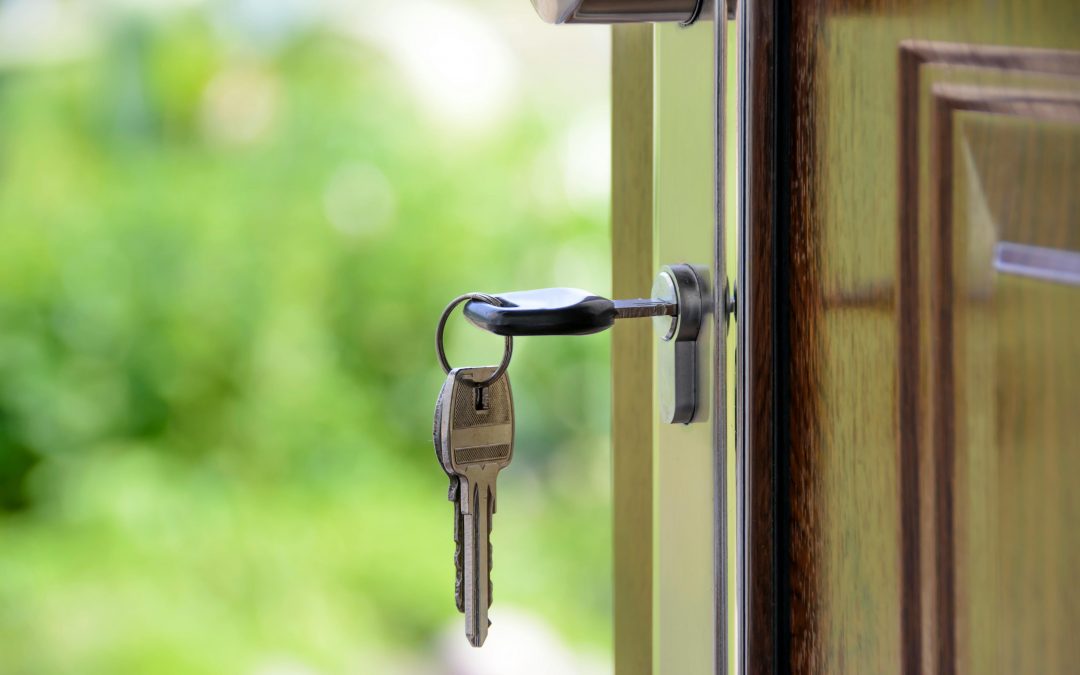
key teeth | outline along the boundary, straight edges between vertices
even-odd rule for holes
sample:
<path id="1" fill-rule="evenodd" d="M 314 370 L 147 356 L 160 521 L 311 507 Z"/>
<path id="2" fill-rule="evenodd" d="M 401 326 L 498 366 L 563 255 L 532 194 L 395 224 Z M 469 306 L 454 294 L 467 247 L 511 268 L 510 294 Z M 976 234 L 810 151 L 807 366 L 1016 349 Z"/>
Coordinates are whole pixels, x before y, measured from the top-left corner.
<path id="1" fill-rule="evenodd" d="M 464 560 L 463 529 L 462 516 L 458 507 L 458 503 L 455 501 L 455 512 L 454 535 L 455 551 L 454 555 L 455 569 L 455 604 L 459 612 L 465 613 L 464 594 Z"/>

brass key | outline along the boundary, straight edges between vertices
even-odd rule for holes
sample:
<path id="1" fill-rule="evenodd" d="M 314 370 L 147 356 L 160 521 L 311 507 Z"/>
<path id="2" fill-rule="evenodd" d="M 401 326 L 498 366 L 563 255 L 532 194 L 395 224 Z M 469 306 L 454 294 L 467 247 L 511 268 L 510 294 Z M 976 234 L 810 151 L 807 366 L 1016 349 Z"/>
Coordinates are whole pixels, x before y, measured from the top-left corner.
<path id="1" fill-rule="evenodd" d="M 476 385 L 487 380 L 496 372 L 496 367 L 452 369 L 441 391 L 436 408 L 436 444 L 440 462 L 447 473 L 458 480 L 457 495 L 462 527 L 463 571 L 462 607 L 466 620 L 466 635 L 472 645 L 477 648 L 485 642 L 489 625 L 488 610 L 491 600 L 491 520 L 496 508 L 496 482 L 498 473 L 510 463 L 513 453 L 514 421 L 512 396 L 508 376 L 504 374 L 496 380 L 482 387 Z"/>

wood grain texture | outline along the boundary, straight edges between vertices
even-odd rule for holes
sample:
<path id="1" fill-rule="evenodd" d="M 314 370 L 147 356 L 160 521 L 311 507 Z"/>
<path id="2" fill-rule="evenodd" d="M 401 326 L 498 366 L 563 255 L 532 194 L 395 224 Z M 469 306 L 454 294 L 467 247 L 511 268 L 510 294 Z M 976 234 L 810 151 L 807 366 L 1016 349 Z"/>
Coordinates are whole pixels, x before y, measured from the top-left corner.
<path id="1" fill-rule="evenodd" d="M 935 527 L 931 537 L 937 571 L 937 668 L 939 672 L 1063 672 L 1080 662 L 1080 646 L 1070 635 L 1080 616 L 1080 599 L 1072 577 L 1080 548 L 1080 502 L 1065 496 L 1077 487 L 1069 479 L 1080 474 L 1079 426 L 1067 410 L 1080 394 L 1080 352 L 1076 336 L 1080 328 L 1080 290 L 1005 278 L 994 270 L 993 245 L 1001 240 L 1076 250 L 1080 235 L 1080 216 L 1074 190 L 1080 186 L 1080 93 L 939 83 L 932 86 L 930 228 L 933 277 L 931 297 L 933 439 Z"/>
<path id="2" fill-rule="evenodd" d="M 652 424 L 652 322 L 625 321 L 617 323 L 612 332 L 614 539 L 614 612 L 615 669 L 619 674 L 644 675 L 652 671 Z M 613 27 L 612 212 L 612 246 L 613 296 L 619 298 L 649 297 L 653 276 L 652 218 L 653 210 L 653 28 L 645 24 Z"/>
<path id="3" fill-rule="evenodd" d="M 947 444 L 939 456 L 925 450 L 935 446 L 931 417 L 941 409 L 930 402 L 930 359 L 923 355 L 943 342 L 931 339 L 928 294 L 932 294 L 929 243 L 938 226 L 930 226 L 931 234 L 920 234 L 920 220 L 925 221 L 927 187 L 921 185 L 920 174 L 938 143 L 925 150 L 922 138 L 928 134 L 920 120 L 925 110 L 924 81 L 949 77 L 970 80 L 978 74 L 1010 74 L 1029 79 L 1033 75 L 1065 76 L 1080 70 L 1080 54 L 1065 51 L 908 40 L 901 43 L 899 58 L 899 235 L 899 362 L 918 366 L 899 369 L 899 426 L 903 589 L 920 589 L 904 593 L 902 613 L 905 663 L 914 669 L 953 663 L 954 586 L 951 547 L 951 452 Z"/>
<path id="4" fill-rule="evenodd" d="M 1054 637 L 1071 615 L 1071 596 L 1048 603 L 1042 620 L 1030 613 L 1037 604 L 991 588 L 1024 589 L 1033 582 L 1024 575 L 1041 564 L 1056 584 L 1066 561 L 1074 561 L 1077 524 L 1068 490 L 1054 487 L 1042 501 L 1049 519 L 1023 537 L 1004 512 L 980 510 L 991 492 L 973 490 L 974 476 L 991 476 L 968 440 L 973 430 L 1008 428 L 1015 439 L 1041 443 L 1039 471 L 1074 467 L 1066 430 L 1080 431 L 1049 398 L 1072 393 L 1062 383 L 1037 387 L 1001 378 L 1034 399 L 1040 412 L 1015 413 L 1015 397 L 999 395 L 992 408 L 972 406 L 938 374 L 937 363 L 959 336 L 940 332 L 941 316 L 931 311 L 931 292 L 949 286 L 934 267 L 933 199 L 910 196 L 929 195 L 933 139 L 919 127 L 930 117 L 930 98 L 921 94 L 938 76 L 913 46 L 942 43 L 931 58 L 952 52 L 967 62 L 940 66 L 942 82 L 970 81 L 973 69 L 992 71 L 971 81 L 979 87 L 1013 87 L 1016 83 L 1001 65 L 1020 49 L 1080 50 L 1080 5 L 1070 0 L 935 1 L 897 0 L 786 2 L 747 3 L 752 16 L 747 85 L 748 139 L 746 283 L 754 301 L 747 314 L 749 345 L 740 340 L 749 375 L 746 424 L 750 620 L 747 650 L 751 672 L 976 672 L 993 661 L 977 655 L 1008 626 L 1031 638 L 1007 641 L 997 654 L 1028 672 L 1059 672 L 1068 667 L 1066 644 L 1006 621 L 986 625 L 978 608 L 999 607 L 1018 612 Z M 1004 340 L 984 363 L 1049 376 L 1072 356 L 1045 331 L 1076 328 L 1062 319 L 1066 295 L 1038 301 L 1042 327 L 1007 343 L 1052 346 L 1056 355 L 1005 359 Z M 1026 542 L 1039 556 L 1013 560 L 1014 578 L 978 563 L 979 552 L 1020 550 Z M 1066 68 L 1059 53 L 1025 51 L 1026 58 L 1047 65 L 1031 86 L 1044 88 Z M 1019 509 L 1018 494 L 1032 495 L 1034 482 L 999 479 L 996 497 Z M 1015 214 L 1033 213 L 1035 202 L 1053 198 L 1016 193 L 1008 201 Z M 1022 454 L 1018 440 L 1009 453 L 1003 441 L 994 446 L 998 458 Z M 943 438 L 939 429 L 951 418 L 958 424 L 954 438 Z M 916 61 L 915 76 L 904 76 L 904 59 Z M 949 412 L 931 391 L 960 406 Z M 1017 171 L 1035 172 L 1033 163 L 1013 162 Z M 918 159 L 914 167 L 901 160 L 908 150 Z M 1046 599 L 1050 582 L 1034 585 Z M 868 296 L 873 302 L 837 301 Z M 1064 179 L 1080 182 L 1075 168 Z M 1029 145 L 1025 159 L 1040 156 Z"/>
<path id="5" fill-rule="evenodd" d="M 768 673 L 777 670 L 777 617 L 776 474 L 774 438 L 774 331 L 776 300 L 774 296 L 775 254 L 776 87 L 775 82 L 777 9 L 773 2 L 740 2 L 745 59 L 740 77 L 744 106 L 740 113 L 744 170 L 742 187 L 739 299 L 737 308 L 739 391 L 743 401 L 736 404 L 740 432 L 739 447 L 741 498 L 746 510 L 743 528 L 742 564 L 746 613 L 742 649 L 747 672 Z"/>

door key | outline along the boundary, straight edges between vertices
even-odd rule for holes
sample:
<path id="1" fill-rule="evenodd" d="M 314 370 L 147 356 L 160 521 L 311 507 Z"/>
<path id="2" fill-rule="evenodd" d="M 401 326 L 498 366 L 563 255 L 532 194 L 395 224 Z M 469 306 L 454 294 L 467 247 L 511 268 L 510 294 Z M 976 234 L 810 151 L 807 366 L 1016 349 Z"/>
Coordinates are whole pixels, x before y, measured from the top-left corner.
<path id="1" fill-rule="evenodd" d="M 436 443 L 440 461 L 445 471 L 451 475 L 451 494 L 455 476 L 458 481 L 457 495 L 463 539 L 460 563 L 464 566 L 461 610 L 465 613 L 467 638 L 474 647 L 480 647 L 486 638 L 489 625 L 488 616 L 492 589 L 490 579 L 492 549 L 490 539 L 492 517 L 496 509 L 496 482 L 498 473 L 511 463 L 513 448 L 514 420 L 512 396 L 508 376 L 504 373 L 495 381 L 486 383 L 496 371 L 496 367 L 458 368 L 451 370 L 440 394 L 436 409 Z"/>
<path id="2" fill-rule="evenodd" d="M 444 399 L 448 400 L 449 390 L 453 384 L 454 378 L 448 376 L 441 390 L 436 404 L 434 420 L 433 438 L 436 456 L 448 477 L 449 483 L 447 498 L 453 505 L 454 512 L 453 533 L 455 548 L 454 558 L 455 568 L 455 583 L 454 590 L 455 604 L 459 612 L 464 612 L 464 602 L 463 591 L 464 579 L 463 516 L 461 511 L 459 495 L 460 489 L 460 478 L 453 471 L 449 464 L 443 461 L 443 457 L 441 437 L 442 432 L 441 428 L 444 403 Z"/>
<path id="3" fill-rule="evenodd" d="M 655 280 L 652 295 L 650 299 L 610 300 L 584 290 L 569 288 L 553 288 L 471 297 L 464 308 L 464 316 L 477 327 L 501 336 L 583 335 L 600 332 L 612 327 L 617 320 L 652 317 L 659 341 L 656 353 L 658 398 L 660 417 L 666 423 L 688 424 L 702 419 L 699 408 L 698 339 L 707 315 L 716 311 L 728 314 L 734 310 L 734 296 L 728 296 L 728 288 L 710 289 L 705 269 L 681 262 L 663 267 Z"/>
<path id="4" fill-rule="evenodd" d="M 448 496 L 455 504 L 455 598 L 458 609 L 465 614 L 467 638 L 475 648 L 483 645 L 489 628 L 488 611 L 491 601 L 491 522 L 496 509 L 496 483 L 499 472 L 511 463 L 514 438 L 514 409 L 507 370 L 512 355 L 514 335 L 585 335 L 609 329 L 617 319 L 652 317 L 662 345 L 658 357 L 661 418 L 670 423 L 693 422 L 696 406 L 696 342 L 703 315 L 712 310 L 704 278 L 691 264 L 664 266 L 653 289 L 653 298 L 612 301 L 578 289 L 559 288 L 491 295 L 471 292 L 454 299 L 443 311 L 436 330 L 436 352 L 447 375 L 435 408 L 434 443 L 439 462 L 450 480 Z M 503 358 L 499 366 L 452 368 L 446 357 L 442 339 L 447 319 L 455 307 L 465 301 L 464 315 L 476 326 L 506 338 Z M 724 311 L 731 306 L 723 297 Z"/>

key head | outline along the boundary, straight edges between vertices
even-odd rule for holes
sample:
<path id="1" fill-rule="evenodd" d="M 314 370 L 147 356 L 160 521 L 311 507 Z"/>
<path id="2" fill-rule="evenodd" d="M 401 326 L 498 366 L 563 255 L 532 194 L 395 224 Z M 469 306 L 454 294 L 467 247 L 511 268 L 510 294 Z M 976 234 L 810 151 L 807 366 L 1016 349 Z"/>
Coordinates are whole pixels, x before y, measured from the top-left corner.
<path id="1" fill-rule="evenodd" d="M 580 289 L 566 288 L 543 289 L 504 293 L 495 296 L 503 302 L 501 307 L 475 300 L 465 304 L 464 313 L 467 319 L 475 325 L 490 332 L 504 336 L 570 335 L 585 335 L 603 331 L 612 326 L 616 318 L 616 309 L 613 301 Z"/>
<path id="2" fill-rule="evenodd" d="M 471 386 L 490 377 L 496 369 L 492 366 L 456 368 L 450 372 L 440 398 L 440 412 L 438 421 L 440 462 L 449 475 L 458 477 L 481 468 L 499 470 L 509 464 L 512 458 L 514 431 L 513 401 L 508 375 L 504 374 L 496 381 L 482 388 Z"/>

